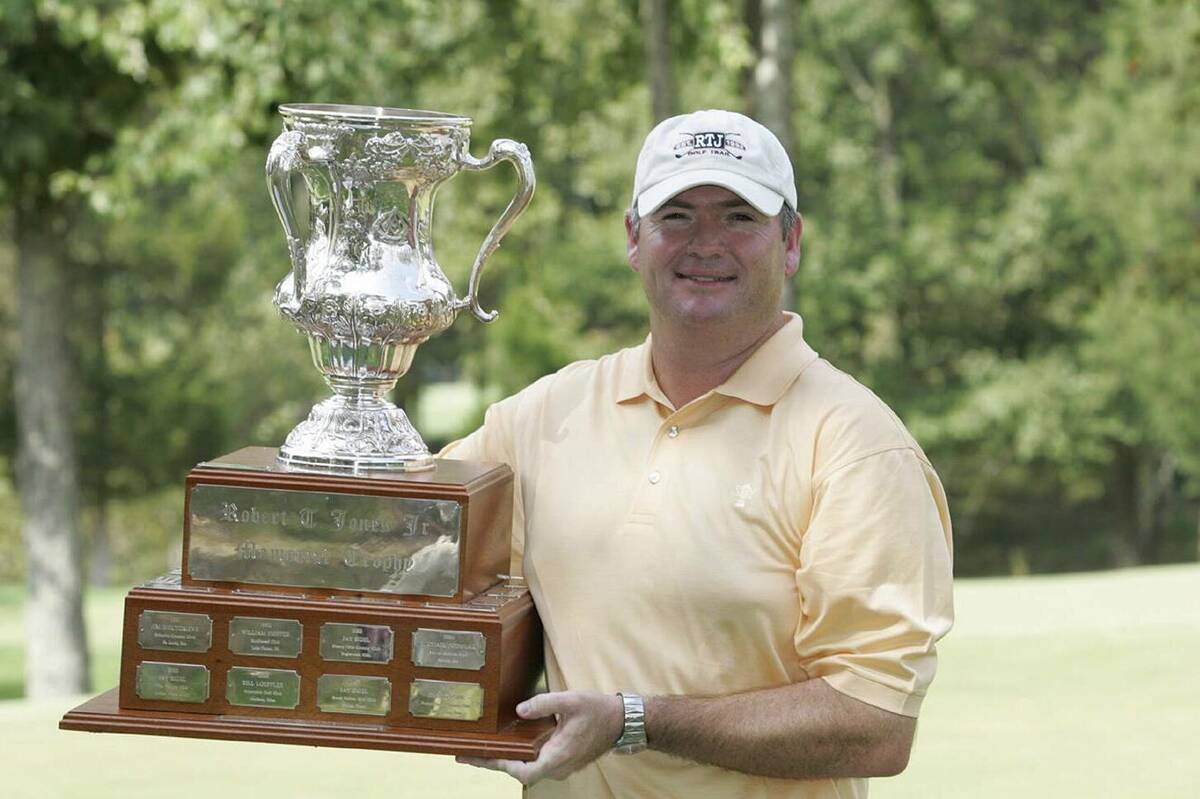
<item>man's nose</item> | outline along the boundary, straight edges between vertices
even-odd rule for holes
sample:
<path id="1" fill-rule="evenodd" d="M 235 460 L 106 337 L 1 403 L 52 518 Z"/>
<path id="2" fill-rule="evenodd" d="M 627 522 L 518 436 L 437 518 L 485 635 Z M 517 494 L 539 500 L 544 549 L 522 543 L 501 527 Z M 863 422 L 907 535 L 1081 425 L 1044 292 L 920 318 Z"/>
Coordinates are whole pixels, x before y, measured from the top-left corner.
<path id="1" fill-rule="evenodd" d="M 719 255 L 723 248 L 720 225 L 705 221 L 699 221 L 694 225 L 689 245 L 691 253 L 700 257 Z"/>

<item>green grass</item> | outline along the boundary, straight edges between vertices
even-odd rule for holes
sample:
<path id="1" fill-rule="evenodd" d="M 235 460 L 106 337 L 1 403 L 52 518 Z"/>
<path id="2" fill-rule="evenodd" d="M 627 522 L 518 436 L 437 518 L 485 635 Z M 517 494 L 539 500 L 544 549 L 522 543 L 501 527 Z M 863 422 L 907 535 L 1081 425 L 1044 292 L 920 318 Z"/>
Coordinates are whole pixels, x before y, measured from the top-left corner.
<path id="1" fill-rule="evenodd" d="M 211 799 L 326 799 L 333 796 L 366 799 L 402 799 L 439 796 L 448 799 L 519 798 L 519 786 L 505 775 L 458 765 L 450 757 L 133 735 L 95 734 L 56 730 L 59 716 L 79 702 L 75 700 L 0 703 L 0 795 L 7 799 Z"/>
<path id="2" fill-rule="evenodd" d="M 896 778 L 872 781 L 872 799 L 912 797 L 1023 797 L 1193 797 L 1200 777 L 1194 734 L 1200 722 L 1200 687 L 1194 665 L 1200 661 L 1200 565 L 1076 575 L 959 581 L 957 589 L 958 625 L 942 646 L 938 678 L 923 708 L 916 747 L 908 771 Z M 79 698 L 40 702 L 0 701 L 0 751 L 11 764 L 0 779 L 5 799 L 32 797 L 152 797 L 169 791 L 173 797 L 328 797 L 518 797 L 519 787 L 502 775 L 457 766 L 447 757 L 57 731 L 57 718 Z M 88 597 L 97 690 L 116 683 L 122 591 L 105 591 Z M 20 647 L 19 588 L 0 587 L 0 691 L 19 685 Z"/>
<path id="3" fill-rule="evenodd" d="M 872 798 L 951 796 L 988 797 L 1195 797 L 1200 776 L 1195 736 L 1200 720 L 1200 686 L 1195 677 L 1200 658 L 1200 567 L 1190 565 L 1064 576 L 959 581 L 956 594 L 958 624 L 942 645 L 938 677 L 922 710 L 917 742 L 908 771 L 896 778 L 872 782 Z"/>
<path id="4" fill-rule="evenodd" d="M 15 585 L 0 585 L 0 700 L 16 698 L 22 695 L 23 654 L 21 640 L 23 630 L 20 606 L 23 588 Z"/>

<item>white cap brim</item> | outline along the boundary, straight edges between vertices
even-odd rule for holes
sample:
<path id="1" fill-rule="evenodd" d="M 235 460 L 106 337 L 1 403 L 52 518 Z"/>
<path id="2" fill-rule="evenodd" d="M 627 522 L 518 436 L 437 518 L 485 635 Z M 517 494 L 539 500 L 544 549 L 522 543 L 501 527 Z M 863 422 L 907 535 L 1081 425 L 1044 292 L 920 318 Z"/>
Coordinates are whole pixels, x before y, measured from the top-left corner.
<path id="1" fill-rule="evenodd" d="M 638 196 L 637 207 L 639 216 L 645 216 L 656 210 L 668 200 L 681 192 L 702 185 L 714 185 L 723 187 L 737 194 L 766 216 L 774 216 L 779 213 L 785 198 L 775 191 L 744 176 L 717 169 L 701 169 L 688 171 L 672 176 L 645 190 Z"/>

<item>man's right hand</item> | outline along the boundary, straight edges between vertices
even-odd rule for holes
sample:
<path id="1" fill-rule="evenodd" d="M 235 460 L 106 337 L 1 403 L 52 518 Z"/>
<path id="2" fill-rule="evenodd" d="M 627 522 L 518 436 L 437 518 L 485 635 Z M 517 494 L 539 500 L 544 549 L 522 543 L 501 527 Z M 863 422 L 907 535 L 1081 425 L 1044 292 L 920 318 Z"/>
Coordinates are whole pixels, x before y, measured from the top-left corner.
<path id="1" fill-rule="evenodd" d="M 624 707 L 619 695 L 588 691 L 563 691 L 536 695 L 518 705 L 517 712 L 522 719 L 544 718 L 553 715 L 557 717 L 557 727 L 540 751 L 538 758 L 532 762 L 464 757 L 456 758 L 457 762 L 505 772 L 527 786 L 544 779 L 562 780 L 613 748 L 624 727 Z"/>

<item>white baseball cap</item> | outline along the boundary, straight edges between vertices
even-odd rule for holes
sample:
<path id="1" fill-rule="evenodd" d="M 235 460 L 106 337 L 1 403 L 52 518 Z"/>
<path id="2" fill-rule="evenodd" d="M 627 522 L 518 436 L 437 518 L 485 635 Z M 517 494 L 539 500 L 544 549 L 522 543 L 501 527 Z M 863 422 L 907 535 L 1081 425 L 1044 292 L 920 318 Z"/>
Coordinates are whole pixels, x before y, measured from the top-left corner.
<path id="1" fill-rule="evenodd" d="M 633 197 L 639 215 L 645 216 L 682 191 L 701 185 L 718 185 L 736 193 L 761 212 L 770 216 L 778 215 L 785 200 L 795 211 L 797 202 L 793 168 L 786 151 L 773 133 L 761 124 L 739 113 L 722 110 L 704 110 L 665 119 L 647 135 L 637 161 Z"/>

